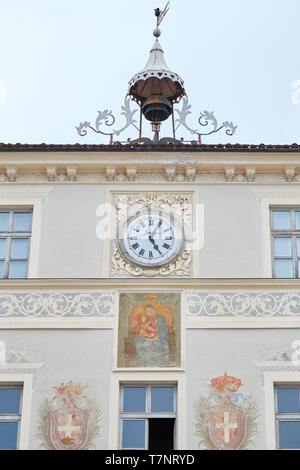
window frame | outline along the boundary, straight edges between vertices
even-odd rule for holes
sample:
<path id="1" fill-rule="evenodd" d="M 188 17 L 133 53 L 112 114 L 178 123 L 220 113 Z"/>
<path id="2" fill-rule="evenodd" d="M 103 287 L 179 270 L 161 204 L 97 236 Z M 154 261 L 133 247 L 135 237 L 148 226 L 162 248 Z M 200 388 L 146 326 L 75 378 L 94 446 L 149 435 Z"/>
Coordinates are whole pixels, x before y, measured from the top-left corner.
<path id="1" fill-rule="evenodd" d="M 297 421 L 300 422 L 300 410 L 298 413 L 294 413 L 288 412 L 289 413 L 282 412 L 278 412 L 278 388 L 297 388 L 299 392 L 299 404 L 300 402 L 300 382 L 293 383 L 290 382 L 286 383 L 274 383 L 274 399 L 275 421 L 276 443 L 276 450 L 300 450 L 300 448 L 280 448 L 279 424 L 279 422 L 287 422 L 291 421 L 293 422 Z"/>
<path id="2" fill-rule="evenodd" d="M 264 391 L 265 413 L 265 422 L 266 444 L 266 450 L 283 450 L 278 448 L 276 424 L 276 417 L 275 386 L 282 386 L 286 387 L 288 385 L 294 386 L 298 383 L 300 387 L 300 371 L 288 371 L 283 368 L 287 366 L 285 363 L 280 371 L 264 371 Z"/>
<path id="3" fill-rule="evenodd" d="M 119 450 L 120 404 L 120 388 L 121 384 L 161 384 L 176 385 L 177 391 L 177 426 L 176 449 L 187 449 L 187 436 L 188 432 L 187 423 L 187 397 L 186 374 L 185 369 L 175 370 L 170 369 L 161 371 L 149 369 L 150 370 L 134 370 L 124 371 L 114 370 L 111 377 L 109 419 L 108 438 L 107 449 Z"/>
<path id="4" fill-rule="evenodd" d="M 0 213 L 9 213 L 8 231 L 0 231 L 0 239 L 6 239 L 6 250 L 5 257 L 0 259 L 0 261 L 3 261 L 3 271 L 1 279 L 24 279 L 28 278 L 31 249 L 32 230 L 33 224 L 33 208 L 31 207 L 26 208 L 14 207 L 5 208 L 0 206 Z M 26 258 L 11 258 L 12 244 L 12 239 L 24 239 L 29 240 L 28 245 L 28 250 Z M 30 213 L 31 215 L 30 231 L 13 231 L 14 215 L 16 213 Z M 9 277 L 10 266 L 12 261 L 27 261 L 27 268 L 25 277 L 19 278 Z"/>
<path id="5" fill-rule="evenodd" d="M 174 425 L 173 448 L 176 449 L 177 439 L 177 383 L 137 383 L 139 384 L 126 383 L 120 384 L 119 403 L 119 431 L 118 448 L 121 450 L 148 450 L 149 440 L 149 419 L 165 418 L 166 419 L 174 419 L 175 424 Z M 128 421 L 132 420 L 136 421 L 140 420 L 145 422 L 145 448 L 134 448 L 122 447 L 123 429 L 123 421 Z M 141 412 L 132 412 L 122 411 L 124 400 L 124 387 L 137 388 L 146 388 L 146 410 Z M 174 388 L 173 401 L 173 412 L 151 412 L 151 392 L 152 388 Z"/>
<path id="6" fill-rule="evenodd" d="M 0 390 L 4 390 L 15 389 L 17 388 L 20 389 L 19 413 L 12 414 L 6 413 L 0 413 L 0 423 L 3 422 L 7 423 L 8 422 L 17 422 L 18 424 L 17 434 L 16 445 L 16 450 L 19 448 L 20 434 L 21 422 L 22 418 L 23 396 L 23 385 L 21 384 L 1 384 L 1 381 L 0 383 Z M 5 450 L 7 449 L 3 449 L 1 450 Z M 11 450 L 15 450 L 15 449 L 11 449 Z"/>
<path id="7" fill-rule="evenodd" d="M 296 229 L 296 221 L 295 212 L 300 212 L 300 206 L 270 206 L 270 226 L 271 248 L 272 273 L 272 277 L 276 279 L 284 279 L 276 276 L 275 265 L 276 260 L 284 259 L 292 261 L 293 272 L 293 276 L 287 279 L 300 279 L 300 270 L 298 265 L 300 262 L 300 252 L 298 255 L 297 248 L 297 238 L 300 238 L 300 229 Z M 291 238 L 291 256 L 275 256 L 275 238 Z M 290 216 L 290 229 L 273 229 L 273 212 L 289 212 Z"/>
<path id="8" fill-rule="evenodd" d="M 21 373 L 17 374 L 9 373 L 9 369 L 11 369 L 11 364 L 0 365 L 0 387 L 3 386 L 22 387 L 22 395 L 20 405 L 21 417 L 18 432 L 18 443 L 17 450 L 28 450 L 29 448 L 30 427 L 31 419 L 31 409 L 33 389 L 33 374 Z M 15 364 L 16 369 L 20 368 L 25 366 L 22 364 Z"/>

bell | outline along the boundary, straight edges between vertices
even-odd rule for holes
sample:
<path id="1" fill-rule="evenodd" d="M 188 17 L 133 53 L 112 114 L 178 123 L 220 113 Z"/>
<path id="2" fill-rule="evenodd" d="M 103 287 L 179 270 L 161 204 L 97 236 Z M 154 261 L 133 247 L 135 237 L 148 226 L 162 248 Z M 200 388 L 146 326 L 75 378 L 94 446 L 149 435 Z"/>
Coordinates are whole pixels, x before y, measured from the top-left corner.
<path id="1" fill-rule="evenodd" d="M 146 100 L 142 108 L 143 114 L 148 121 L 155 122 L 160 122 L 164 121 L 169 118 L 172 112 L 172 108 L 170 102 L 164 96 L 160 95 L 153 95 Z"/>

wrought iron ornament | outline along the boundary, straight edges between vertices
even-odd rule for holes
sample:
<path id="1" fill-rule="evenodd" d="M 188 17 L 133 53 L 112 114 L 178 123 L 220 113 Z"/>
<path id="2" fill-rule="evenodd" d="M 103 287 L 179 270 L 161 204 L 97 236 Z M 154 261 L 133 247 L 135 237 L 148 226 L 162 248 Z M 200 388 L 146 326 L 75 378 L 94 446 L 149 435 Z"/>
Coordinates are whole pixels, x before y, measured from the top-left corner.
<path id="1" fill-rule="evenodd" d="M 201 127 L 209 126 L 206 132 L 202 132 L 200 128 L 191 128 L 186 121 L 191 109 L 184 87 L 184 82 L 177 74 L 169 69 L 164 58 L 164 52 L 158 40 L 161 32 L 158 28 L 169 10 L 170 1 L 163 10 L 155 9 L 155 15 L 157 19 L 157 26 L 153 33 L 156 39 L 150 53 L 150 57 L 144 69 L 135 75 L 129 82 L 129 87 L 121 114 L 125 119 L 125 124 L 120 128 L 105 132 L 104 126 L 111 129 L 116 120 L 111 110 L 99 111 L 93 127 L 89 121 L 82 122 L 76 128 L 79 135 L 83 136 L 87 135 L 87 130 L 90 129 L 99 134 L 110 136 L 110 145 L 114 144 L 114 136 L 118 136 L 130 126 L 134 126 L 138 133 L 138 138 L 134 140 L 129 139 L 125 142 L 116 142 L 121 143 L 158 144 L 191 142 L 176 138 L 176 132 L 181 125 L 193 135 L 197 135 L 197 141 L 200 145 L 202 137 L 214 134 L 224 129 L 227 136 L 233 136 L 237 128 L 232 122 L 226 121 L 219 125 L 214 113 L 206 110 L 200 113 L 198 122 Z M 161 123 L 165 120 L 172 116 L 173 136 L 160 138 Z M 143 115 L 151 124 L 154 138 L 142 137 Z M 136 102 L 140 109 L 131 110 L 130 101 Z M 174 105 L 182 100 L 182 108 L 174 110 Z M 139 126 L 134 116 L 139 110 Z M 178 119 L 175 120 L 174 112 L 178 113 Z"/>

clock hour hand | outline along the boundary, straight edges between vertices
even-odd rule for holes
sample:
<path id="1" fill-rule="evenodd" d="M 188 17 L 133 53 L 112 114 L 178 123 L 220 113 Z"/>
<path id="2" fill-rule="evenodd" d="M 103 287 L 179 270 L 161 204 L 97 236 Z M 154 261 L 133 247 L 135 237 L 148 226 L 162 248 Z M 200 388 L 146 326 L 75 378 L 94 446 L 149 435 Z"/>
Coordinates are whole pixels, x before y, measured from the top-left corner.
<path id="1" fill-rule="evenodd" d="M 159 249 L 157 244 L 155 244 L 155 242 L 151 236 L 150 234 L 149 236 L 149 240 L 153 245 L 154 249 L 160 253 L 160 255 L 162 255 L 161 251 Z"/>

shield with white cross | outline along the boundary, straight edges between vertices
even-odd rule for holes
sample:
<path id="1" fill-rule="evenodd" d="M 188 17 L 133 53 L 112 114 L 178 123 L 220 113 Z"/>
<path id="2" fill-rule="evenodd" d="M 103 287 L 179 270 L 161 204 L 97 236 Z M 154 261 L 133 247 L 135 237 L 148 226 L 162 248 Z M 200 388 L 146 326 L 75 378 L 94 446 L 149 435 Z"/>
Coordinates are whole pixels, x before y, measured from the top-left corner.
<path id="1" fill-rule="evenodd" d="M 49 425 L 49 436 L 52 446 L 57 450 L 80 450 L 83 446 L 87 437 L 88 421 L 88 410 L 84 410 L 76 407 L 71 408 L 67 407 L 63 407 L 59 409 L 48 413 L 47 418 Z"/>
<path id="2" fill-rule="evenodd" d="M 248 415 L 247 410 L 230 402 L 227 399 L 219 402 L 216 406 L 207 409 L 206 414 L 207 431 L 211 441 L 216 448 L 220 450 L 234 450 L 239 448 L 245 438 L 247 429 L 247 419 Z"/>

